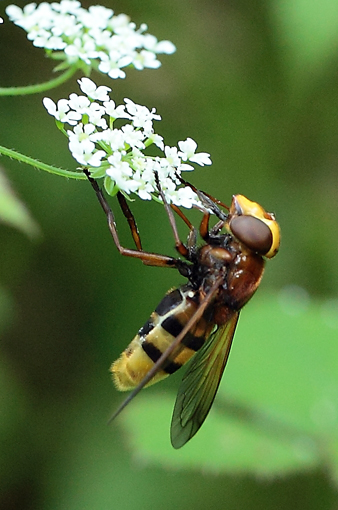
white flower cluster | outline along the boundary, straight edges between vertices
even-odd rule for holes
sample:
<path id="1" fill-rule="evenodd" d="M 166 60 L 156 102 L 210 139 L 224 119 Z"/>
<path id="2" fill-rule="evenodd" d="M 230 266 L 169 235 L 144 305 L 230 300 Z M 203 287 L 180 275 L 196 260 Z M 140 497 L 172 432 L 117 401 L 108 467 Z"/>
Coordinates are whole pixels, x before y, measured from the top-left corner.
<path id="1" fill-rule="evenodd" d="M 200 202 L 190 186 L 182 186 L 179 177 L 182 171 L 195 169 L 186 162 L 196 163 L 202 166 L 212 164 L 208 153 L 195 153 L 198 144 L 190 138 L 179 142 L 177 147 L 164 146 L 163 138 L 154 132 L 153 121 L 162 119 L 153 108 L 151 112 L 147 107 L 139 105 L 126 98 L 124 104 L 117 106 L 107 93 L 112 90 L 105 86 L 98 86 L 87 77 L 77 81 L 84 95 L 71 94 L 68 99 L 60 99 L 56 105 L 50 98 L 44 98 L 43 103 L 49 114 L 55 117 L 58 125 L 69 138 L 69 148 L 76 161 L 91 170 L 91 175 L 95 178 L 105 177 L 105 188 L 110 195 L 116 194 L 119 190 L 126 194 L 135 193 L 142 199 L 158 198 L 158 192 L 155 180 L 155 171 L 159 176 L 161 187 L 167 200 L 177 205 L 189 208 Z M 163 156 L 150 156 L 142 152 L 151 145 L 157 145 L 157 152 L 162 151 Z M 64 124 L 68 124 L 72 128 L 65 131 Z M 117 119 L 120 126 L 118 129 L 114 124 Z"/>
<path id="2" fill-rule="evenodd" d="M 56 59 L 65 61 L 60 68 L 76 65 L 87 74 L 93 68 L 107 74 L 112 78 L 125 78 L 125 72 L 121 69 L 127 66 L 133 66 L 139 70 L 146 68 L 158 68 L 161 64 L 156 55 L 160 53 L 172 54 L 177 48 L 169 41 L 158 41 L 156 37 L 150 34 L 146 34 L 147 25 L 143 24 L 137 30 L 135 23 L 131 22 L 128 16 L 124 14 L 115 15 L 113 10 L 98 5 L 92 6 L 87 10 L 81 7 L 81 3 L 76 0 L 61 0 L 60 4 L 43 2 L 38 5 L 31 3 L 22 8 L 14 5 L 7 6 L 6 12 L 12 22 L 26 30 L 28 39 L 33 41 L 34 46 L 45 48 L 50 55 Z"/>

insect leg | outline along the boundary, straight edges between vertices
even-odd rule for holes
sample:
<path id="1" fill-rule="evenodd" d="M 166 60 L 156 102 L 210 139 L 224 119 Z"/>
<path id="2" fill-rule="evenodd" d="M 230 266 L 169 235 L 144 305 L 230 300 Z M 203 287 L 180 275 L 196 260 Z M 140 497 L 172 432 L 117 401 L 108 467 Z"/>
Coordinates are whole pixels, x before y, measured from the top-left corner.
<path id="1" fill-rule="evenodd" d="M 217 235 L 224 226 L 225 222 L 222 220 L 218 221 L 209 231 L 209 223 L 210 213 L 206 212 L 203 217 L 199 229 L 201 237 L 207 242 L 210 240 L 210 237 Z"/>
<path id="2" fill-rule="evenodd" d="M 83 169 L 86 175 L 95 192 L 101 206 L 106 215 L 110 232 L 117 248 L 122 255 L 141 259 L 144 264 L 149 265 L 163 267 L 173 267 L 177 268 L 181 271 L 184 264 L 181 260 L 166 256 L 148 252 L 132 249 L 124 248 L 121 244 L 119 239 L 114 215 L 109 205 L 97 183 L 90 175 L 88 169 Z"/>
<path id="3" fill-rule="evenodd" d="M 127 203 L 125 196 L 120 192 L 117 193 L 117 198 L 121 209 L 124 215 L 128 222 L 131 232 L 134 241 L 137 249 L 142 252 L 142 246 L 139 231 L 134 217 Z"/>
<path id="4" fill-rule="evenodd" d="M 209 238 L 209 223 L 210 213 L 207 211 L 206 211 L 203 216 L 199 229 L 201 237 L 207 242 L 208 242 Z"/>
<path id="5" fill-rule="evenodd" d="M 223 228 L 226 217 L 218 207 L 218 205 L 229 210 L 229 207 L 219 200 L 215 198 L 209 194 L 203 191 L 199 190 L 189 182 L 184 180 L 180 175 L 177 175 L 182 184 L 189 186 L 199 197 L 204 205 L 209 209 L 211 209 L 221 220 L 209 231 L 209 225 L 210 213 L 205 211 L 203 218 L 201 222 L 199 231 L 202 238 L 203 238 L 207 243 L 211 235 L 215 235 Z"/>
<path id="6" fill-rule="evenodd" d="M 190 221 L 179 208 L 179 207 L 174 204 L 171 203 L 170 206 L 186 224 L 189 228 L 191 230 L 195 229 Z"/>
<path id="7" fill-rule="evenodd" d="M 182 184 L 186 184 L 185 185 L 190 187 L 199 197 L 201 194 L 210 199 L 213 203 L 218 205 L 228 210 L 229 210 L 229 207 L 225 204 L 216 198 L 209 194 L 201 190 L 199 190 L 193 185 L 187 181 L 183 179 L 180 175 L 176 174 L 178 179 L 180 180 Z"/>
<path id="8" fill-rule="evenodd" d="M 211 235 L 217 235 L 224 226 L 224 222 L 225 221 L 221 220 L 215 224 L 211 229 L 209 233 Z"/>
<path id="9" fill-rule="evenodd" d="M 196 250 L 197 234 L 195 227 L 194 227 L 190 221 L 180 209 L 179 207 L 171 203 L 170 206 L 186 224 L 189 228 L 190 230 L 186 244 L 189 251 L 189 254 Z"/>
<path id="10" fill-rule="evenodd" d="M 180 240 L 174 216 L 172 211 L 167 201 L 166 200 L 160 184 L 158 173 L 155 170 L 155 178 L 157 187 L 167 213 L 172 230 L 174 235 L 175 243 L 175 247 L 179 254 L 186 258 L 189 258 L 189 251 L 185 244 Z M 182 216 L 180 213 L 180 216 L 183 220 L 185 217 L 182 212 Z M 191 223 L 187 219 L 188 223 L 186 224 Z M 193 229 L 192 225 L 191 226 Z"/>

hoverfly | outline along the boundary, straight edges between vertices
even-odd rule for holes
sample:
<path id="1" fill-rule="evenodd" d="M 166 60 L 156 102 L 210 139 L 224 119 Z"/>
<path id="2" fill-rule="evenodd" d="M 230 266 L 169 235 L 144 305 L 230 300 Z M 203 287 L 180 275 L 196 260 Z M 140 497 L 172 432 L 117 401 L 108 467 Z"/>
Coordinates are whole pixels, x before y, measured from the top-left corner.
<path id="1" fill-rule="evenodd" d="M 140 391 L 143 387 L 151 385 L 173 373 L 195 355 L 180 385 L 174 408 L 171 426 L 171 442 L 174 448 L 180 448 L 196 434 L 206 418 L 216 395 L 229 354 L 240 311 L 259 286 L 264 270 L 264 257 L 271 258 L 276 255 L 280 244 L 280 230 L 273 214 L 267 212 L 257 203 L 251 201 L 242 195 L 233 195 L 230 207 L 181 179 L 182 183 L 191 187 L 197 194 L 202 204 L 203 217 L 198 231 L 205 244 L 198 248 L 196 230 L 178 207 L 167 203 L 161 188 L 158 175 L 155 175 L 158 189 L 167 213 L 174 236 L 176 250 L 185 260 L 143 251 L 140 237 L 135 220 L 122 193 L 117 194 L 120 207 L 129 224 L 136 250 L 122 247 L 119 240 L 114 215 L 97 183 L 85 170 L 86 174 L 107 217 L 109 229 L 119 252 L 123 255 L 139 258 L 146 265 L 175 268 L 188 280 L 186 284 L 169 291 L 117 361 L 112 364 L 111 370 L 116 387 L 119 391 L 133 390 L 128 397 L 120 406 L 109 421 L 113 420 Z M 190 230 L 186 244 L 180 240 L 175 221 L 173 210 L 184 220 Z M 210 210 L 217 216 L 218 222 L 209 230 Z M 226 214 L 219 206 L 229 210 Z"/>

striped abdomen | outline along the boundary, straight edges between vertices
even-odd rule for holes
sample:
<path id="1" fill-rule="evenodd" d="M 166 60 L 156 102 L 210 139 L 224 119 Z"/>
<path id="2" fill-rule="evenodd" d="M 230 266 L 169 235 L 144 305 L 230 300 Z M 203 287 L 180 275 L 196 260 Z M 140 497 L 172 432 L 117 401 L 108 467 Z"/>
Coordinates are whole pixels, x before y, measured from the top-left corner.
<path id="1" fill-rule="evenodd" d="M 149 319 L 141 329 L 117 361 L 112 364 L 111 369 L 116 387 L 121 391 L 130 390 L 136 387 L 167 348 L 180 333 L 199 306 L 198 298 L 189 284 L 169 292 L 160 303 Z M 181 344 L 168 358 L 164 366 L 154 377 L 148 385 L 153 384 L 173 373 L 186 363 L 203 344 L 210 334 L 214 324 L 202 317 L 188 334 L 184 338 Z"/>

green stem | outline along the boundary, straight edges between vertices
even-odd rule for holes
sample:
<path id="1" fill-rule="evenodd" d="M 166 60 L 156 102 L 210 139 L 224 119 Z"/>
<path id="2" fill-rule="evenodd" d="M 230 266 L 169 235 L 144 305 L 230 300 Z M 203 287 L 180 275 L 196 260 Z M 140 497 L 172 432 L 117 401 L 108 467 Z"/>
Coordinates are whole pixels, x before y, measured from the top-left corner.
<path id="1" fill-rule="evenodd" d="M 70 171 L 55 167 L 41 162 L 28 156 L 21 154 L 16 151 L 0 146 L 0 154 L 4 155 L 34 167 L 41 170 L 54 174 L 73 179 L 81 180 L 85 180 L 86 176 L 82 172 L 78 172 Z"/>
<path id="2" fill-rule="evenodd" d="M 0 96 L 9 96 L 26 95 L 40 93 L 54 88 L 58 86 L 67 81 L 70 77 L 74 75 L 77 70 L 76 68 L 72 67 L 56 78 L 47 82 L 42 83 L 28 86 L 18 87 L 0 88 Z"/>

